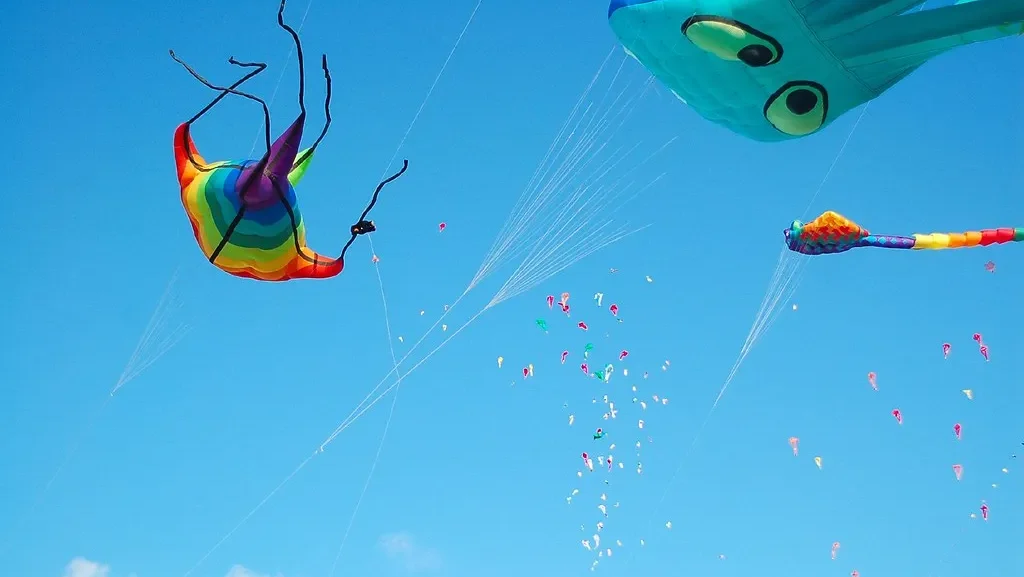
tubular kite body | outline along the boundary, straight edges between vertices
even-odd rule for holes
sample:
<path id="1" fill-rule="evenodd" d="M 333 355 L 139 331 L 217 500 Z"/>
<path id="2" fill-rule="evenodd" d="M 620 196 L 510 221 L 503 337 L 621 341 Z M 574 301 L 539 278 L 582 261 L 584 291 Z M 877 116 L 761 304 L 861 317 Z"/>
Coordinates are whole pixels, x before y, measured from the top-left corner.
<path id="1" fill-rule="evenodd" d="M 836 212 L 828 211 L 810 222 L 794 221 L 784 234 L 788 248 L 795 252 L 810 255 L 835 254 L 861 247 L 869 247 L 912 250 L 937 250 L 973 247 L 1024 241 L 1024 228 L 1002 228 L 952 233 L 916 233 L 910 236 L 876 235 Z"/>

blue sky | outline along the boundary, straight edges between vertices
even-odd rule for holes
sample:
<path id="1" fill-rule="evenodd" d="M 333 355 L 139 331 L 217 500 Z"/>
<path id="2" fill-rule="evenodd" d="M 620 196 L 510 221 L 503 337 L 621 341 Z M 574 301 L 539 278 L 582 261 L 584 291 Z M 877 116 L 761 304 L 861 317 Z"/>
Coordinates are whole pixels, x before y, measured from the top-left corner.
<path id="1" fill-rule="evenodd" d="M 653 225 L 481 316 L 404 381 L 382 450 L 334 574 L 479 576 L 586 575 L 594 557 L 579 545 L 599 519 L 596 476 L 577 481 L 581 450 L 593 450 L 592 428 L 606 426 L 610 442 L 632 444 L 638 409 L 626 399 L 611 426 L 601 420 L 601 386 L 578 373 L 579 353 L 587 341 L 620 371 L 605 388 L 627 398 L 630 381 L 672 402 L 648 409 L 642 477 L 627 450 L 603 538 L 625 542 L 597 571 L 614 575 L 837 576 L 1019 575 L 1024 563 L 1013 551 L 1024 532 L 1022 482 L 1010 454 L 1021 450 L 1020 325 L 1019 287 L 1024 278 L 1014 246 L 928 254 L 864 250 L 811 262 L 790 306 L 750 353 L 694 447 L 688 451 L 751 325 L 780 250 L 782 228 L 803 212 L 861 112 L 855 110 L 815 137 L 770 146 L 747 141 L 704 121 L 662 89 L 650 90 L 615 139 L 652 148 L 679 138 L 636 172 L 638 180 L 662 179 L 609 218 Z M 374 211 L 381 285 L 360 238 L 341 277 L 325 282 L 259 283 L 232 278 L 204 262 L 191 235 L 174 180 L 171 132 L 211 96 L 166 56 L 169 47 L 213 80 L 235 77 L 226 57 L 265 60 L 272 68 L 249 88 L 269 97 L 285 64 L 290 39 L 274 26 L 275 2 L 178 1 L 145 7 L 114 0 L 90 6 L 44 1 L 12 8 L 3 52 L 9 191 L 18 195 L 0 217 L 7 244 L 0 414 L 0 561 L 6 574 L 45 577 L 178 577 L 223 577 L 328 575 L 378 449 L 393 398 L 387 396 L 313 459 L 212 553 L 203 557 L 309 455 L 392 366 L 380 288 L 386 291 L 393 347 L 400 357 L 463 290 L 577 97 L 614 44 L 603 6 L 577 1 L 530 5 L 485 1 L 401 150 L 411 167 Z M 1018 163 L 1024 151 L 1019 39 L 964 48 L 934 60 L 871 104 L 810 210 L 836 209 L 877 232 L 897 234 L 1022 225 Z M 310 65 L 310 110 L 323 95 L 313 56 L 328 52 L 335 80 L 334 125 L 298 192 L 313 248 L 336 253 L 476 2 L 314 2 L 302 31 Z M 177 345 L 105 404 L 174 270 L 181 306 L 168 321 L 192 327 Z M 251 103 L 228 101 L 195 129 L 198 146 L 208 158 L 240 158 L 251 147 L 261 120 Z M 450 334 L 486 302 L 512 270 L 502 268 L 446 317 Z M 273 106 L 278 127 L 296 112 L 291 62 Z M 547 309 L 544 297 L 570 291 L 573 319 Z M 628 60 L 619 80 L 641 84 L 647 74 Z M 970 338 L 982 332 L 993 356 L 986 364 Z M 984 498 L 992 509 L 989 523 L 969 519 Z M 297 24 L 307 3 L 293 0 L 286 16 Z M 413 362 L 447 335 L 429 335 Z M 75 443 L 79 446 L 44 493 L 44 488 Z M 788 437 L 801 438 L 800 458 L 791 455 Z M 611 301 L 621 306 L 620 324 L 605 310 Z M 531 362 L 536 374 L 523 382 L 519 369 Z M 869 370 L 878 373 L 878 393 L 866 383 Z M 964 479 L 953 481 L 953 463 L 964 465 Z M 963 441 L 952 439 L 955 422 L 964 424 Z M 833 541 L 842 543 L 836 562 L 828 554 Z M 605 293 L 601 309 L 589 297 Z"/>

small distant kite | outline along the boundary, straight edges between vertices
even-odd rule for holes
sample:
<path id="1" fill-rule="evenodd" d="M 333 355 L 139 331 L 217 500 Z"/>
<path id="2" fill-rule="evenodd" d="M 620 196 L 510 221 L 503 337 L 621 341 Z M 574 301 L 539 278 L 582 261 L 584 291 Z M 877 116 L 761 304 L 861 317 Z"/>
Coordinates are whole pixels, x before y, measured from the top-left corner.
<path id="1" fill-rule="evenodd" d="M 854 248 L 869 247 L 922 250 L 927 249 L 935 250 L 983 246 L 1024 241 L 1024 228 L 1003 228 L 955 233 L 936 233 L 924 234 L 916 233 L 910 236 L 874 235 L 854 222 L 835 212 L 828 211 L 807 224 L 796 219 L 784 233 L 789 250 L 809 255 L 833 254 L 847 251 Z"/>
<path id="2" fill-rule="evenodd" d="M 989 361 L 990 359 L 988 346 L 984 343 L 983 336 L 979 333 L 974 333 L 973 338 L 979 345 L 979 353 L 983 356 L 986 361 Z"/>
<path id="3" fill-rule="evenodd" d="M 299 115 L 272 144 L 269 106 L 261 99 L 237 88 L 266 69 L 266 63 L 240 62 L 231 57 L 228 63 L 250 70 L 227 88 L 209 82 L 170 50 L 171 57 L 203 84 L 220 93 L 194 116 L 177 127 L 174 137 L 174 151 L 182 201 L 198 244 L 210 263 L 235 276 L 264 281 L 282 281 L 301 278 L 331 278 L 343 272 L 345 254 L 357 236 L 376 231 L 374 223 L 366 219 L 383 187 L 403 174 L 409 165 L 405 160 L 402 169 L 378 185 L 369 204 L 350 230 L 351 236 L 336 259 L 323 256 L 306 246 L 306 230 L 298 206 L 294 187 L 303 176 L 316 149 L 325 137 L 330 125 L 331 78 L 325 55 L 321 60 L 326 82 L 325 125 L 313 145 L 300 153 L 299 147 L 306 118 L 304 98 L 304 60 L 298 33 L 282 19 L 286 2 L 282 0 L 278 13 L 278 24 L 293 37 L 299 65 Z M 192 125 L 229 94 L 257 102 L 263 106 L 266 151 L 260 160 L 207 162 L 198 152 L 191 135 Z"/>

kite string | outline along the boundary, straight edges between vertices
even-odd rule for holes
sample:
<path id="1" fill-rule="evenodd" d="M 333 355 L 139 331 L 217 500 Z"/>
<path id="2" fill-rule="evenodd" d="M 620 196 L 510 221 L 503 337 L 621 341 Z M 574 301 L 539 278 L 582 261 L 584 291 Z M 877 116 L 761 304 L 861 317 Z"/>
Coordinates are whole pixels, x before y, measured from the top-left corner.
<path id="1" fill-rule="evenodd" d="M 108 396 L 101 405 L 94 409 L 85 424 L 66 451 L 63 459 L 33 501 L 30 507 L 17 517 L 11 528 L 12 533 L 16 533 L 16 529 L 32 517 L 38 508 L 43 502 L 51 487 L 77 453 L 83 438 L 90 433 L 100 415 L 104 412 L 112 397 Z M 5 556 L 18 536 L 11 534 L 0 548 L 0 559 Z"/>
<path id="2" fill-rule="evenodd" d="M 151 339 L 160 332 L 170 314 L 180 308 L 180 303 L 174 290 L 179 273 L 179 268 L 175 269 L 165 288 L 130 357 L 116 383 L 108 395 L 113 396 L 122 387 L 140 373 L 166 351 L 165 349 L 154 357 L 144 357 L 146 350 Z M 180 324 L 171 335 L 176 334 L 183 328 Z M 184 336 L 183 334 L 166 348 L 169 348 Z M 172 306 L 173 302 L 173 310 L 169 311 Z"/>
<path id="3" fill-rule="evenodd" d="M 400 393 L 400 388 L 396 388 L 382 434 L 376 450 L 375 455 L 361 491 L 352 511 L 335 557 L 327 577 L 333 577 L 362 502 L 367 492 L 380 458 L 391 424 Z M 389 308 L 381 274 L 379 262 L 373 262 L 380 290 L 389 350 L 394 368 L 397 373 L 399 364 L 394 348 L 392 332 L 390 322 Z M 372 239 L 370 239 L 370 246 L 371 254 L 375 254 Z M 402 378 L 399 373 L 399 383 Z"/>
<path id="4" fill-rule="evenodd" d="M 688 457 L 711 418 L 728 387 L 755 343 L 765 332 L 770 323 L 765 325 L 765 317 L 774 316 L 776 306 L 792 279 L 804 267 L 802 259 L 797 261 L 787 275 L 786 271 L 792 261 L 792 256 L 787 254 L 787 247 L 782 247 L 780 258 L 767 291 L 747 337 L 712 406 L 681 459 L 647 522 L 649 528 L 657 511 L 661 509 L 673 484 L 684 466 Z M 810 201 L 804 211 L 804 216 L 822 190 L 841 158 L 867 111 L 870 103 L 865 105 L 823 177 L 815 189 Z M 782 275 L 786 276 L 786 280 L 781 281 L 782 291 L 777 291 Z M 787 299 L 793 296 L 795 288 L 788 294 Z M 627 562 L 627 566 L 635 556 L 635 552 Z"/>
<path id="5" fill-rule="evenodd" d="M 268 108 L 272 108 L 284 76 L 288 69 L 290 64 L 290 59 L 295 50 L 293 43 L 289 48 L 285 59 L 285 63 L 277 80 L 268 102 Z M 310 11 L 313 4 L 314 0 L 309 0 L 305 10 L 296 31 L 297 34 L 301 33 Z M 261 124 L 257 131 L 248 157 L 252 157 L 265 127 Z"/>
<path id="6" fill-rule="evenodd" d="M 792 280 L 803 268 L 806 263 L 805 259 L 796 259 L 777 295 L 772 291 L 776 286 L 776 280 L 794 260 L 792 256 L 787 253 L 788 248 L 784 246 L 781 250 L 780 262 L 773 276 L 773 280 L 753 324 L 747 339 L 744 343 L 724 386 L 717 397 L 712 408 L 712 413 L 724 394 L 725 389 L 729 384 L 755 343 L 767 329 L 766 320 L 774 315 L 778 303 Z M 804 216 L 824 187 L 847 148 L 861 121 L 868 110 L 869 104 L 866 104 L 836 154 L 823 177 L 815 189 L 810 201 L 804 211 Z M 765 306 L 770 294 L 774 294 L 765 316 Z M 793 296 L 791 290 L 787 298 Z"/>
<path id="7" fill-rule="evenodd" d="M 303 461 L 254 507 L 227 533 L 182 576 L 187 577 L 197 569 L 218 549 L 231 537 L 254 515 L 289 482 L 296 475 L 319 453 L 314 452 Z"/>
<path id="8" fill-rule="evenodd" d="M 402 381 L 415 371 L 459 334 L 467 328 L 488 310 L 508 298 L 490 302 L 482 308 L 457 329 L 398 378 L 396 382 L 382 392 L 371 402 L 360 410 L 353 416 L 345 420 L 321 445 L 317 452 L 323 452 L 330 443 L 342 432 L 350 426 L 392 390 L 400 385 Z M 627 234 L 616 239 L 624 238 Z"/>
<path id="9" fill-rule="evenodd" d="M 606 56 L 566 117 L 544 156 L 541 160 L 487 253 L 482 264 L 470 284 L 474 286 L 485 278 L 497 266 L 501 259 L 509 257 L 509 248 L 522 231 L 533 222 L 545 205 L 546 199 L 552 192 L 550 186 L 554 178 L 545 180 L 557 160 L 573 137 L 581 122 L 589 113 L 589 104 L 568 135 L 563 138 L 570 126 L 577 117 L 577 113 L 587 98 L 614 52 L 614 47 Z M 572 159 L 565 157 L 558 170 Z M 573 150 L 579 147 L 579 142 Z M 549 158 L 552 164 L 548 165 Z"/>
<path id="10" fill-rule="evenodd" d="M 646 228 L 646 226 L 628 233 L 623 233 L 621 229 L 613 233 L 610 238 L 600 238 L 600 233 L 611 224 L 606 221 L 593 230 L 590 226 L 591 221 L 602 212 L 597 210 L 585 217 L 562 241 L 556 242 L 558 237 L 544 239 L 543 248 L 540 242 L 508 281 L 499 291 L 492 302 L 501 302 L 525 292 L 551 276 L 609 244 Z M 600 201 L 609 196 L 609 203 L 632 185 L 628 185 L 620 191 L 616 190 L 624 175 L 608 186 L 599 188 L 598 192 L 579 206 L 563 224 L 559 224 L 567 212 L 562 212 L 548 228 L 550 230 L 557 226 L 559 234 L 591 203 L 596 200 Z M 573 203 L 590 190 L 592 183 L 580 187 L 573 197 Z M 602 170 L 603 166 L 599 166 L 594 172 L 601 171 L 594 179 L 602 178 L 619 163 L 618 159 L 612 166 Z M 567 249 L 562 250 L 563 245 L 573 240 L 581 230 L 590 230 L 582 239 L 570 244 Z M 635 194 L 639 194 L 661 179 L 657 178 Z M 651 158 L 650 156 L 625 173 L 627 174 Z M 624 159 L 628 154 L 624 156 L 616 154 L 613 158 Z"/>
<path id="11" fill-rule="evenodd" d="M 425 107 L 429 99 L 444 73 L 448 65 L 462 41 L 466 33 L 473 21 L 479 9 L 482 4 L 483 0 L 478 0 L 475 6 L 438 72 L 418 108 L 388 163 L 385 167 L 381 175 L 381 179 L 387 175 L 388 171 L 400 152 L 413 128 Z"/>
<path id="12" fill-rule="evenodd" d="M 870 106 L 870 101 L 862 109 L 859 115 L 824 176 L 815 190 L 810 200 L 801 215 L 801 219 L 806 218 L 807 212 L 811 207 L 831 175 L 838 162 L 842 156 Z"/>
<path id="13" fill-rule="evenodd" d="M 486 306 L 434 349 L 423 359 L 398 379 L 394 384 L 379 395 L 371 402 L 360 410 L 358 406 L 353 412 L 354 416 L 350 415 L 324 440 L 314 452 L 303 461 L 239 521 L 185 573 L 181 577 L 188 577 L 197 569 L 217 550 L 235 534 L 247 521 L 257 513 L 309 463 L 313 458 L 322 453 L 333 440 L 398 385 L 427 359 L 442 348 L 448 342 L 462 331 L 485 311 Z M 384 377 L 374 390 L 378 389 L 388 377 Z M 394 373 L 394 368 L 388 375 Z M 373 390 L 367 397 L 372 396 Z"/>
<path id="14" fill-rule="evenodd" d="M 563 122 L 537 167 L 521 193 L 502 227 L 499 231 L 491 247 L 485 255 L 482 265 L 474 277 L 474 281 L 485 271 L 489 269 L 492 257 L 496 257 L 505 250 L 503 241 L 510 228 L 518 218 L 514 218 L 519 212 L 529 195 L 535 188 L 535 184 L 541 176 L 543 170 L 559 142 L 562 142 L 562 137 L 580 107 L 599 77 L 604 67 L 614 52 L 614 48 L 609 51 L 601 65 L 581 94 Z"/>
<path id="15" fill-rule="evenodd" d="M 396 382 L 382 392 L 372 401 L 360 410 L 352 417 L 345 420 L 336 429 L 320 446 L 319 452 L 322 452 L 342 432 L 354 423 L 364 414 L 392 390 L 401 384 L 401 382 L 441 349 L 482 315 L 492 305 L 487 305 L 480 310 L 433 349 L 427 353 L 424 357 L 398 378 Z"/>
<path id="16" fill-rule="evenodd" d="M 73 437 L 60 463 L 37 494 L 29 508 L 16 518 L 13 527 L 17 528 L 34 514 L 45 498 L 53 485 L 77 454 L 85 437 L 89 435 L 113 398 L 120 389 L 154 363 L 182 339 L 190 328 L 186 325 L 179 325 L 172 334 L 162 340 L 156 353 L 149 354 L 147 350 L 151 340 L 160 333 L 170 315 L 180 307 L 174 288 L 178 278 L 180 266 L 174 270 L 162 294 L 117 381 L 101 404 L 92 411 L 84 424 Z M 0 547 L 0 558 L 6 555 L 15 538 L 10 536 Z M 170 303 L 175 303 L 173 309 L 169 313 Z"/>
<path id="17" fill-rule="evenodd" d="M 590 223 L 600 212 L 596 211 L 581 222 L 561 242 L 557 242 L 556 235 L 549 234 L 556 227 L 560 227 L 557 232 L 563 231 L 579 213 L 595 202 L 602 202 L 607 198 L 609 202 L 627 190 L 632 185 L 627 185 L 624 189 L 618 190 L 619 183 L 631 172 L 651 158 L 653 154 L 615 180 L 611 185 L 599 187 L 596 194 L 587 199 L 573 211 L 559 210 L 553 221 L 544 228 L 549 232 L 545 233 L 517 271 L 523 271 L 523 275 L 513 274 L 521 277 L 518 283 L 514 284 L 515 278 L 509 280 L 508 287 L 517 286 L 518 290 L 509 290 L 508 298 L 533 287 L 536 279 L 548 278 L 552 272 L 557 272 L 563 268 L 558 261 L 558 257 L 567 257 L 562 261 L 575 262 L 589 252 L 587 248 L 592 237 L 596 237 L 609 223 L 604 223 L 580 240 L 568 246 L 568 250 L 560 250 L 562 246 L 569 242 L 582 230 L 589 228 Z M 596 167 L 590 175 L 582 180 L 599 181 L 633 152 L 635 146 L 623 156 L 617 152 Z M 568 204 L 573 205 L 594 186 L 594 182 L 579 185 Z M 538 262 L 532 258 L 538 251 L 542 257 Z M 554 261 L 545 263 L 546 258 L 555 255 Z"/>
<path id="18" fill-rule="evenodd" d="M 536 256 L 542 244 L 550 245 L 551 239 L 547 239 L 551 232 L 564 218 L 565 210 L 556 210 L 548 205 L 548 198 L 568 189 L 572 180 L 580 177 L 607 145 L 611 136 L 592 153 L 592 149 L 597 143 L 597 138 L 606 131 L 609 123 L 606 119 L 611 110 L 611 105 L 601 116 L 595 128 L 594 123 L 598 109 L 589 104 L 555 155 L 560 155 L 573 139 L 577 141 L 556 169 L 554 163 L 541 171 L 540 176 L 544 184 L 526 213 L 519 218 L 498 254 L 509 259 L 527 254 L 527 261 Z M 505 250 L 519 231 L 531 225 L 536 226 L 545 231 L 538 236 L 533 244 L 509 251 Z M 579 184 L 568 204 L 573 205 L 589 189 L 591 185 Z M 597 79 L 592 79 L 580 99 L 585 99 Z M 600 100 L 604 102 L 615 85 L 611 83 Z M 563 125 L 562 134 L 573 118 L 571 114 Z M 526 267 L 541 268 L 535 262 Z M 584 122 L 583 132 L 577 137 L 577 133 Z M 607 56 L 599 72 L 607 63 Z M 578 110 L 580 101 L 573 109 Z M 592 177 L 581 177 L 584 181 Z M 553 168 L 555 173 L 548 176 Z M 621 93 L 615 100 L 621 98 Z"/>
<path id="19" fill-rule="evenodd" d="M 626 90 L 624 90 L 601 116 L 597 126 L 591 129 L 597 117 L 590 114 L 592 107 L 588 107 L 556 154 L 560 154 L 575 136 L 579 126 L 591 116 L 569 153 L 550 177 L 548 175 L 555 164 L 543 171 L 541 178 L 545 183 L 529 206 L 527 211 L 512 228 L 511 233 L 495 254 L 495 258 L 513 259 L 526 253 L 526 259 L 507 282 L 512 284 L 524 267 L 540 268 L 534 259 L 543 254 L 542 245 L 550 246 L 552 231 L 561 226 L 557 232 L 561 232 L 568 223 L 562 224 L 566 213 L 565 206 L 560 210 L 549 209 L 544 216 L 536 216 L 549 207 L 547 198 L 569 189 L 574 178 L 582 179 L 568 202 L 562 204 L 572 206 L 591 188 L 592 184 L 583 184 L 589 179 L 599 179 L 609 171 L 597 174 L 606 165 L 617 157 L 613 156 L 600 163 L 588 176 L 581 176 L 608 144 L 628 117 L 631 110 L 628 103 L 621 108 L 627 111 L 621 122 L 595 151 L 590 151 L 597 143 L 598 137 L 607 132 L 611 123 L 607 116 Z M 506 250 L 520 231 L 532 225 L 538 227 L 544 231 L 534 239 L 534 243 L 511 250 Z M 594 217 L 588 217 L 587 221 L 582 224 L 560 244 L 567 242 Z M 591 198 L 575 211 L 575 215 L 596 199 Z M 614 86 L 610 85 L 600 101 L 604 102 Z M 613 119 L 621 116 L 621 110 L 614 115 Z"/>
<path id="20" fill-rule="evenodd" d="M 385 176 L 400 152 L 413 128 L 454 55 L 467 31 L 474 20 L 483 0 L 478 0 L 474 8 L 429 88 L 426 94 L 400 140 L 392 156 L 389 160 L 382 173 L 381 178 Z M 455 302 L 435 321 L 406 354 L 368 395 L 357 406 L 353 413 L 372 395 L 389 376 L 398 370 L 398 365 L 405 360 L 434 329 L 461 300 L 469 291 L 472 287 L 470 286 L 457 298 Z M 378 278 L 383 297 L 384 289 L 378 268 Z M 370 239 L 371 256 L 377 256 L 373 244 Z M 394 351 L 389 327 L 389 345 Z"/>
<path id="21" fill-rule="evenodd" d="M 397 361 L 400 366 L 422 343 L 433 331 L 442 320 L 448 316 L 465 296 L 469 289 L 467 289 L 450 307 L 439 316 L 402 358 Z M 343 424 L 360 410 L 363 406 L 381 387 L 388 378 L 397 371 L 397 367 L 394 367 L 371 389 L 343 421 Z M 340 432 L 340 425 L 327 439 L 317 452 L 322 452 L 327 444 L 335 438 Z"/>
<path id="22" fill-rule="evenodd" d="M 366 479 L 349 519 L 337 552 L 330 569 L 328 576 L 333 577 L 336 569 L 339 562 L 363 500 L 367 492 L 377 466 L 379 462 L 383 447 L 386 441 L 399 396 L 400 390 L 396 388 L 395 392 L 385 424 L 384 429 L 373 460 Z M 396 385 L 400 382 L 400 378 Z"/>

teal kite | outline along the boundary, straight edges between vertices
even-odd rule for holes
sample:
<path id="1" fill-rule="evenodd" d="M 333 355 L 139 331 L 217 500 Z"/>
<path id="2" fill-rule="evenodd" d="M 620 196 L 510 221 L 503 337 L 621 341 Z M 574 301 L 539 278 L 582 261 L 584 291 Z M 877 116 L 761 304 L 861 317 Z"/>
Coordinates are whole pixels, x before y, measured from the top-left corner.
<path id="1" fill-rule="evenodd" d="M 925 0 L 611 0 L 608 15 L 610 26 L 627 51 L 638 59 L 649 71 L 700 115 L 734 132 L 759 141 L 778 141 L 811 135 L 850 110 L 877 97 L 933 57 L 962 45 L 1024 34 L 1024 0 L 958 0 L 956 4 L 922 10 Z M 970 83 L 969 77 L 954 82 Z"/>

